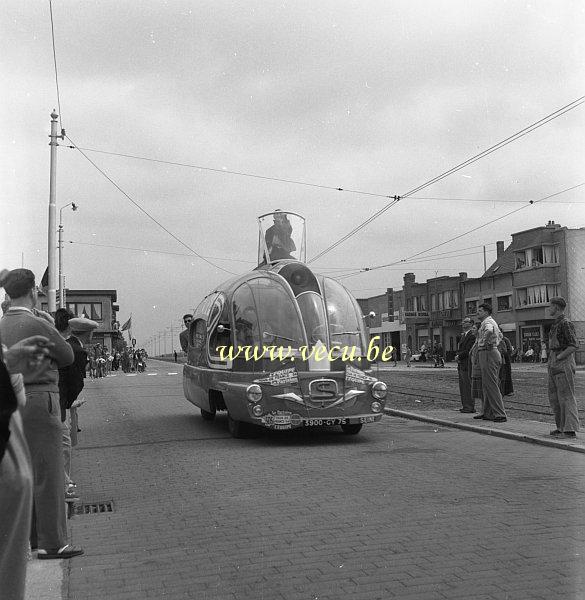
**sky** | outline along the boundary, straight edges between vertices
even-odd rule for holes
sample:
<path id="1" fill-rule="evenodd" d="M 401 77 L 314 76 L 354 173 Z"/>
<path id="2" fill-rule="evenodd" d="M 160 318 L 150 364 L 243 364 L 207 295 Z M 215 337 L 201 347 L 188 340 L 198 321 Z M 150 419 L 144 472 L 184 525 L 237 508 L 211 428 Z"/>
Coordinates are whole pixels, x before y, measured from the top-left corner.
<path id="1" fill-rule="evenodd" d="M 63 209 L 64 245 L 63 264 L 68 289 L 117 289 L 121 323 L 132 314 L 133 334 L 141 347 L 154 335 L 178 325 L 180 317 L 225 279 L 254 268 L 257 254 L 257 215 L 279 208 L 306 216 L 308 257 L 315 256 L 389 203 L 388 197 L 402 195 L 585 95 L 585 5 L 578 1 L 441 1 L 338 0 L 302 1 L 52 1 L 59 93 L 57 97 L 49 1 L 6 0 L 0 4 L 0 53 L 4 117 L 0 153 L 1 193 L 0 268 L 32 268 L 39 280 L 47 264 L 50 114 L 55 107 L 68 137 L 57 150 L 56 209 L 75 201 L 80 210 Z M 509 243 L 513 232 L 545 225 L 550 219 L 570 228 L 585 227 L 585 103 L 485 157 L 395 204 L 361 231 L 310 265 L 317 271 L 336 276 L 417 257 L 390 267 L 361 273 L 341 280 L 358 298 L 382 293 L 387 287 L 401 288 L 404 272 L 415 272 L 417 281 L 466 271 L 471 278 L 483 274 L 483 245 L 488 265 L 495 260 L 495 241 Z M 212 265 L 198 258 L 187 247 L 208 258 Z M 576 187 L 542 202 L 528 203 Z M 133 155 L 150 161 L 105 153 Z"/>

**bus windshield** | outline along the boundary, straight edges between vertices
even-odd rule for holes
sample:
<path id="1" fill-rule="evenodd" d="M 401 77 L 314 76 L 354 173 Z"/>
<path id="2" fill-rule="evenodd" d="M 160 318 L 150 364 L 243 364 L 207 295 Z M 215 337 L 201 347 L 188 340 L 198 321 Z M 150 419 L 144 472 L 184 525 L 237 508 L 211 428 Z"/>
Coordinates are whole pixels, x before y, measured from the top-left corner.
<path id="1" fill-rule="evenodd" d="M 269 278 L 260 277 L 252 280 L 239 287 L 233 295 L 233 309 L 236 328 L 236 345 L 285 346 L 297 349 L 305 343 L 302 326 L 293 300 L 281 283 Z"/>
<path id="2" fill-rule="evenodd" d="M 361 316 L 361 312 L 357 303 L 345 288 L 334 280 L 327 278 L 323 278 L 323 288 L 329 325 L 329 333 L 332 346 L 347 346 L 356 348 L 356 356 L 364 356 L 366 349 L 365 336 Z"/>

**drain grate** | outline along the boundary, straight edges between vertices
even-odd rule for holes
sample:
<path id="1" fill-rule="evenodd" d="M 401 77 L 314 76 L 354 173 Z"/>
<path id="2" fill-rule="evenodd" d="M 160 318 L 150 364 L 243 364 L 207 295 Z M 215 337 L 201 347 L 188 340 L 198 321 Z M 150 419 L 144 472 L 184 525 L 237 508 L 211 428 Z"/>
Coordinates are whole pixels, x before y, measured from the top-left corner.
<path id="1" fill-rule="evenodd" d="M 75 511 L 75 515 L 97 514 L 114 513 L 114 508 L 113 501 L 105 501 L 103 502 L 84 503 L 76 506 Z"/>

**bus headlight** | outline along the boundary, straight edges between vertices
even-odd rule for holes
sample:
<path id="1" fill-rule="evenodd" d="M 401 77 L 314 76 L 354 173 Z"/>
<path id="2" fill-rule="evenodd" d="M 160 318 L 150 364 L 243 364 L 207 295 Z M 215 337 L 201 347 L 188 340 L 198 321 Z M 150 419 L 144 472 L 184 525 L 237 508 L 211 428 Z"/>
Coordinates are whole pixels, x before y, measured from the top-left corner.
<path id="1" fill-rule="evenodd" d="M 380 402 L 374 401 L 373 403 L 372 401 L 371 408 L 372 412 L 377 413 L 381 412 L 382 408 L 382 406 Z"/>
<path id="2" fill-rule="evenodd" d="M 371 393 L 374 398 L 380 400 L 385 398 L 387 394 L 387 386 L 383 381 L 378 381 L 372 385 L 371 389 Z"/>
<path id="3" fill-rule="evenodd" d="M 260 386 L 256 384 L 251 384 L 246 389 L 246 394 L 247 398 L 250 402 L 255 403 L 260 401 L 262 397 L 262 390 Z"/>
<path id="4" fill-rule="evenodd" d="M 252 412 L 255 417 L 260 417 L 263 413 L 263 407 L 259 404 L 255 404 L 252 409 Z"/>

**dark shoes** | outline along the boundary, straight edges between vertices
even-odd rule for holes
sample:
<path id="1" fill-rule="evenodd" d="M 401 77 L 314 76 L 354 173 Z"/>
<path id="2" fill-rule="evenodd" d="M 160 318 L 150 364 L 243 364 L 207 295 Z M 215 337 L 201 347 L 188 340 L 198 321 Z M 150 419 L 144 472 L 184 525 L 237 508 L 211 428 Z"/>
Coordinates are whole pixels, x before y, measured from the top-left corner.
<path id="1" fill-rule="evenodd" d="M 576 432 L 572 431 L 565 431 L 563 434 L 564 437 L 573 439 L 576 438 Z"/>
<path id="2" fill-rule="evenodd" d="M 551 431 L 550 431 L 549 435 L 553 437 L 562 437 L 565 435 L 560 430 L 556 429 Z"/>
<path id="3" fill-rule="evenodd" d="M 507 420 L 507 418 L 502 416 L 498 416 L 493 419 L 493 421 L 497 423 L 506 422 Z"/>
<path id="4" fill-rule="evenodd" d="M 84 553 L 83 549 L 75 546 L 67 545 L 59 549 L 51 549 L 47 550 L 41 549 L 38 550 L 38 559 L 42 560 L 57 559 L 69 559 L 73 557 L 83 555 Z"/>
<path id="5" fill-rule="evenodd" d="M 482 414 L 480 415 L 474 416 L 473 419 L 478 420 L 491 420 L 487 417 L 486 417 Z"/>

